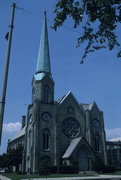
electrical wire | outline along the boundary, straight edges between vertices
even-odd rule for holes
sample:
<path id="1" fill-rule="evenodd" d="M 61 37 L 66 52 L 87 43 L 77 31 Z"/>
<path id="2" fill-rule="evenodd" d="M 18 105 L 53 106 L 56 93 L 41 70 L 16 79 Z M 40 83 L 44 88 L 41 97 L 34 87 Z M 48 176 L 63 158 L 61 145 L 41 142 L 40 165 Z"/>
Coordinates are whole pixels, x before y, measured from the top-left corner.
<path id="1" fill-rule="evenodd" d="M 44 19 L 43 18 L 43 16 L 37 14 L 29 10 L 16 6 L 17 11 L 18 10 L 21 10 L 28 14 L 32 15 L 36 17 Z M 73 30 L 73 29 L 63 25 L 63 29 L 64 27 L 66 29 L 74 32 L 80 34 L 80 32 L 75 30 Z M 51 24 L 52 22 L 48 17 L 47 19 Z"/>
<path id="2" fill-rule="evenodd" d="M 41 17 L 42 19 L 42 16 L 39 15 L 28 10 L 26 10 L 23 8 L 16 6 L 17 11 L 18 10 L 21 10 L 27 13 L 40 18 Z"/>

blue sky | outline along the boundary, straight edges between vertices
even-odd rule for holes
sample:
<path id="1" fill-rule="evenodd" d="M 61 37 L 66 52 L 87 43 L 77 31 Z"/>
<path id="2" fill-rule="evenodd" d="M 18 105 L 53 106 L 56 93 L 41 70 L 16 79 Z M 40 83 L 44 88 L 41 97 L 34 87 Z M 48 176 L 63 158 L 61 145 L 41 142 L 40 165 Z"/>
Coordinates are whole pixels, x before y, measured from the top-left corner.
<path id="1" fill-rule="evenodd" d="M 51 66 L 53 76 L 55 83 L 55 100 L 60 98 L 69 91 L 72 91 L 79 103 L 90 103 L 94 101 L 96 102 L 98 106 L 104 113 L 105 126 L 107 134 L 107 139 L 121 136 L 121 60 L 116 58 L 116 50 L 110 52 L 107 50 L 103 50 L 90 54 L 86 59 L 83 65 L 80 65 L 81 57 L 83 53 L 84 45 L 80 48 L 76 48 L 77 38 L 79 34 L 71 29 L 71 22 L 68 20 L 63 27 L 56 32 L 50 28 L 54 16 L 53 11 L 56 0 L 51 1 L 47 0 L 19 0 L 15 1 L 18 7 L 27 10 L 25 11 L 16 9 L 12 46 L 9 74 L 5 111 L 2 144 L 0 148 L 0 154 L 6 151 L 7 140 L 13 136 L 19 131 L 21 124 L 21 116 L 26 115 L 27 109 L 27 105 L 31 103 L 31 85 L 32 77 L 35 72 L 39 46 L 42 22 L 43 22 L 43 13 L 45 9 L 47 12 L 49 37 Z M 8 30 L 11 10 L 10 4 L 14 1 L 8 0 L 6 1 L 0 1 L 0 72 L 0 95 L 1 93 L 1 88 L 2 84 L 6 53 L 7 42 L 5 39 L 5 35 Z M 29 11 L 38 15 L 38 17 L 26 12 Z M 116 32 L 119 34 L 120 30 Z"/>

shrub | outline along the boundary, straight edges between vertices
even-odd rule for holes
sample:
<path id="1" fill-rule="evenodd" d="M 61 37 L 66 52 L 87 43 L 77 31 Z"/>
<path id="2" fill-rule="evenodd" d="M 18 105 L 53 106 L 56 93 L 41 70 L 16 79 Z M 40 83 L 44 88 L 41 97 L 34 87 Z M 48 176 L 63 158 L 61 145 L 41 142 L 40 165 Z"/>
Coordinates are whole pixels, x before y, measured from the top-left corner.
<path id="1" fill-rule="evenodd" d="M 50 173 L 50 167 L 48 161 L 45 159 L 46 160 L 42 160 L 40 165 L 39 172 L 40 175 L 49 175 Z"/>
<path id="2" fill-rule="evenodd" d="M 102 172 L 107 173 L 114 173 L 116 171 L 115 167 L 114 167 L 110 165 L 106 165 L 104 171 Z"/>
<path id="3" fill-rule="evenodd" d="M 11 168 L 7 168 L 6 170 L 5 168 L 5 173 L 13 173 L 12 169 Z"/>
<path id="4" fill-rule="evenodd" d="M 94 162 L 94 170 L 99 173 L 101 172 L 104 173 L 114 173 L 116 171 L 115 167 L 114 167 L 110 165 L 105 165 L 101 158 L 98 157 Z"/>
<path id="5" fill-rule="evenodd" d="M 95 161 L 93 163 L 93 167 L 96 172 L 101 173 L 99 172 L 104 172 L 105 168 L 105 165 L 101 158 L 97 157 L 99 158 L 95 159 Z"/>
<path id="6" fill-rule="evenodd" d="M 63 173 L 72 174 L 77 173 L 77 172 L 75 168 L 76 167 L 70 166 L 60 166 L 59 171 L 60 169 L 60 173 L 65 174 Z"/>
<path id="7" fill-rule="evenodd" d="M 18 175 L 23 175 L 28 174 L 26 172 L 18 171 L 17 172 Z"/>
<path id="8" fill-rule="evenodd" d="M 21 175 L 22 173 L 22 171 L 17 171 L 17 174 Z"/>
<path id="9" fill-rule="evenodd" d="M 121 167 L 119 167 L 117 168 L 116 166 L 116 171 L 121 171 Z"/>
<path id="10" fill-rule="evenodd" d="M 57 166 L 50 166 L 50 172 L 53 173 L 57 173 Z"/>

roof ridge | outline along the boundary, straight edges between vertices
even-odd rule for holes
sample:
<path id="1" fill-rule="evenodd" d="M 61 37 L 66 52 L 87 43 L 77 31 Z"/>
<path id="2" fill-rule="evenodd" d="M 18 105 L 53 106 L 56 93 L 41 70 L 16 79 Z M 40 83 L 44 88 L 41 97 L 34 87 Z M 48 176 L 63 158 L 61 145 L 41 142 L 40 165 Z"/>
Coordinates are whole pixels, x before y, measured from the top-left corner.
<path id="1" fill-rule="evenodd" d="M 16 134 L 12 139 L 10 139 L 9 143 L 17 139 L 18 138 L 19 138 L 24 135 L 25 135 L 25 132 L 26 126 L 24 126 L 23 129 L 22 129 L 18 132 Z"/>

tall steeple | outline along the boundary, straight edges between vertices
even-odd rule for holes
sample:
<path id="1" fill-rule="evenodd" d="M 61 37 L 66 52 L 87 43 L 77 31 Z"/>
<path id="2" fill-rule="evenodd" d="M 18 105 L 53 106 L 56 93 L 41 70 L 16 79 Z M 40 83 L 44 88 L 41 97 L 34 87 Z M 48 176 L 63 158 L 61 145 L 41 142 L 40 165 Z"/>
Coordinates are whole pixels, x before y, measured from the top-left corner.
<path id="1" fill-rule="evenodd" d="M 51 75 L 50 59 L 49 47 L 48 36 L 47 22 L 46 17 L 46 11 L 44 11 L 44 20 L 43 24 L 42 29 L 41 37 L 39 50 L 37 62 L 36 74 L 38 74 L 38 73 L 42 75 L 46 74 L 44 73 L 49 73 Z"/>
<path id="2" fill-rule="evenodd" d="M 54 102 L 54 83 L 53 79 L 51 75 L 50 60 L 49 48 L 48 35 L 47 23 L 46 16 L 46 12 L 44 12 L 44 21 L 43 23 L 41 37 L 39 51 L 38 55 L 37 64 L 36 72 L 32 80 L 32 101 L 33 103 L 36 102 L 52 103 Z"/>

